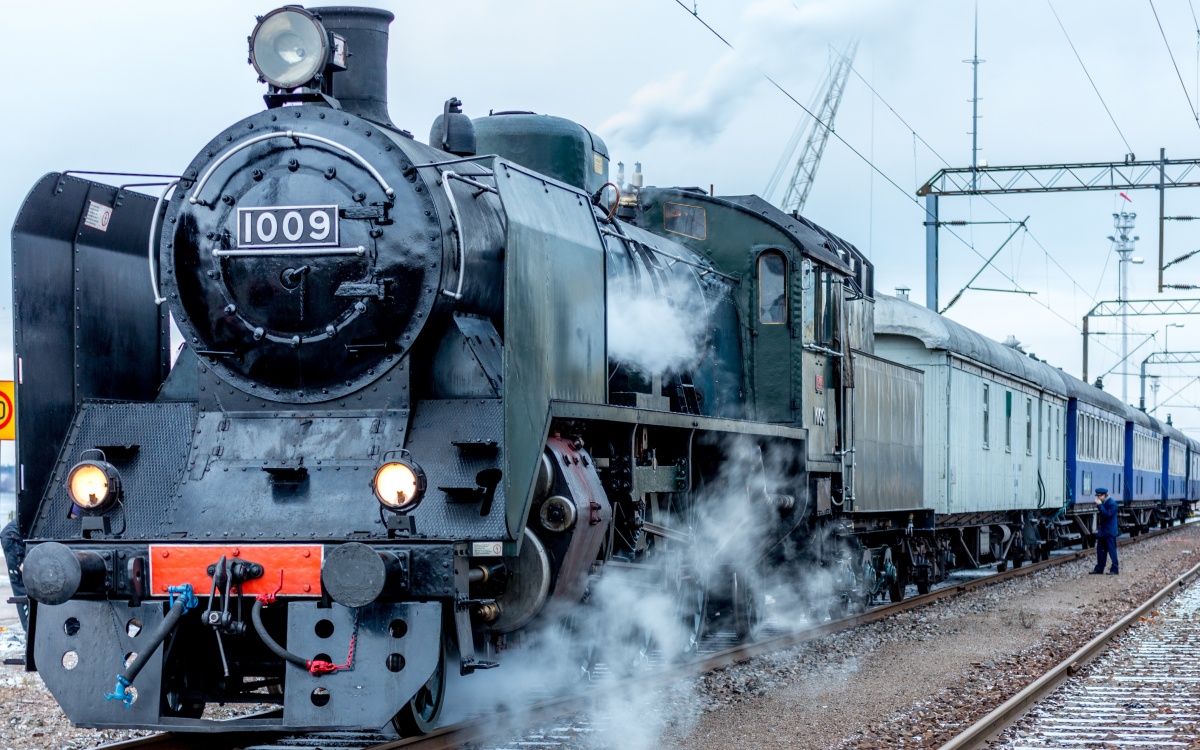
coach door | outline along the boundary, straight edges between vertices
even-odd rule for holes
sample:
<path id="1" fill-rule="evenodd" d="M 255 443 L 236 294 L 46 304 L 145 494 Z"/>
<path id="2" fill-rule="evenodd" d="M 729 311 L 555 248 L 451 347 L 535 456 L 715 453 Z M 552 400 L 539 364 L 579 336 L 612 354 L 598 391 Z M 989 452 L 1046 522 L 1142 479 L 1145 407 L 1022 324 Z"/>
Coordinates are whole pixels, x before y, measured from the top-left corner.
<path id="1" fill-rule="evenodd" d="M 761 421 L 781 423 L 792 421 L 791 311 L 791 306 L 788 293 L 789 265 L 787 257 L 779 250 L 766 250 L 758 255 L 755 275 L 756 287 L 752 312 L 754 322 L 752 330 L 753 369 L 752 378 L 756 418 Z"/>

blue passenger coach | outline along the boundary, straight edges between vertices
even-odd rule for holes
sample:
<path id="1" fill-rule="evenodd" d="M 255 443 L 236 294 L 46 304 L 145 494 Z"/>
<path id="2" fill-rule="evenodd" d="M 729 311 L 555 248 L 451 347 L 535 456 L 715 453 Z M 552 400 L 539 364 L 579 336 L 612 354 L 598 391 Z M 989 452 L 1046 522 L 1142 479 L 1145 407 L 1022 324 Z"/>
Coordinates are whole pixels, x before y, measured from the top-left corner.
<path id="1" fill-rule="evenodd" d="M 1119 518 L 1121 530 L 1136 535 L 1149 530 L 1162 497 L 1163 469 L 1163 440 L 1158 422 L 1139 410 L 1128 409 L 1129 420 L 1126 424 L 1125 441 L 1126 460 L 1124 470 L 1126 493 Z"/>
<path id="2" fill-rule="evenodd" d="M 1163 435 L 1163 472 L 1161 500 L 1158 515 L 1160 527 L 1165 528 L 1177 522 L 1181 522 L 1186 515 L 1187 505 L 1186 499 L 1188 478 L 1187 473 L 1188 464 L 1186 436 L 1172 425 L 1169 416 L 1166 423 L 1160 425 Z"/>
<path id="3" fill-rule="evenodd" d="M 1096 488 L 1107 488 L 1114 499 L 1120 502 L 1126 499 L 1123 477 L 1126 456 L 1125 437 L 1128 408 L 1117 398 L 1065 373 L 1061 373 L 1069 399 L 1067 412 L 1066 477 L 1068 500 L 1067 519 L 1072 520 L 1086 547 L 1091 545 L 1096 533 L 1096 511 L 1093 499 Z"/>
<path id="4" fill-rule="evenodd" d="M 1187 505 L 1184 510 L 1185 516 L 1190 514 L 1195 505 L 1200 499 L 1200 441 L 1187 436 L 1187 466 L 1188 470 L 1187 491 L 1186 495 Z"/>

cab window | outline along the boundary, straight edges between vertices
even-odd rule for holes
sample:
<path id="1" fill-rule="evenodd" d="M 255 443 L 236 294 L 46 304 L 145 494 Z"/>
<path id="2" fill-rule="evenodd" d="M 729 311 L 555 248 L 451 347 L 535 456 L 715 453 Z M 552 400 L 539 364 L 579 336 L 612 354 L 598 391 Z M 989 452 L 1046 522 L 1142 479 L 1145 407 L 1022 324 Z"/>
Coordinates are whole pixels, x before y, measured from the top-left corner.
<path id="1" fill-rule="evenodd" d="M 818 273 L 817 296 L 818 323 L 817 328 L 819 337 L 818 343 L 822 345 L 831 345 L 836 336 L 837 310 L 837 300 L 835 294 L 835 284 L 839 283 L 839 279 L 826 269 L 820 269 Z"/>
<path id="2" fill-rule="evenodd" d="M 786 290 L 787 286 L 786 261 L 782 254 L 774 251 L 761 254 L 758 262 L 759 284 L 759 323 L 773 325 L 781 325 L 786 323 L 788 310 Z"/>
<path id="3" fill-rule="evenodd" d="M 827 270 L 804 259 L 802 270 L 803 316 L 805 342 L 825 346 L 831 345 L 838 336 L 838 316 L 840 309 L 840 301 L 839 290 L 842 278 Z"/>

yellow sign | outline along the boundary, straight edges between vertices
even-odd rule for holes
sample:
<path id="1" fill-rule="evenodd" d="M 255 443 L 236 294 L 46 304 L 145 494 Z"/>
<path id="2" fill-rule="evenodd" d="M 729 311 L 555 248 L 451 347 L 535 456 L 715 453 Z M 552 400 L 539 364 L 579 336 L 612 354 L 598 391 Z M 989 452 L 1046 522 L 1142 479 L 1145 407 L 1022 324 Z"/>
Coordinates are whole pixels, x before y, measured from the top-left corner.
<path id="1" fill-rule="evenodd" d="M 15 390 L 13 381 L 0 381 L 0 440 L 15 440 Z"/>

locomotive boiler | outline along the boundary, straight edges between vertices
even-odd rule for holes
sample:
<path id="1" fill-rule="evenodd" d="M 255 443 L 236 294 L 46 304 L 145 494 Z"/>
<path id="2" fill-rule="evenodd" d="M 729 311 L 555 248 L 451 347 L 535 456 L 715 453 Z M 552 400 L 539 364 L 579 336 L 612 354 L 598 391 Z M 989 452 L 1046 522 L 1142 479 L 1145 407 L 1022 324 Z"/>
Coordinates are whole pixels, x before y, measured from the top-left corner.
<path id="1" fill-rule="evenodd" d="M 721 616 L 749 637 L 761 619 L 760 569 L 770 561 L 814 555 L 807 533 L 841 496 L 843 351 L 847 351 L 843 290 L 865 278 L 861 256 L 834 236 L 755 197 L 717 198 L 698 189 L 646 189 L 625 198 L 608 180 L 609 158 L 603 140 L 572 121 L 522 112 L 470 119 L 451 98 L 424 144 L 391 122 L 386 100 L 387 11 L 287 6 L 261 17 L 250 39 L 251 62 L 268 89 L 265 108 L 218 133 L 156 199 L 64 173 L 48 174 L 30 193 L 13 230 L 21 527 L 30 545 L 24 573 L 32 604 L 28 659 L 76 725 L 202 731 L 381 727 L 390 721 L 409 734 L 435 725 L 449 674 L 495 667 L 505 646 L 587 598 L 601 579 L 627 575 L 669 593 L 681 651 L 694 647 L 708 621 Z M 736 556 L 703 548 L 705 509 L 731 495 L 752 523 Z M 206 704 L 278 702 L 281 714 L 221 723 L 203 717 Z M 172 362 L 171 320 L 185 341 Z"/>

